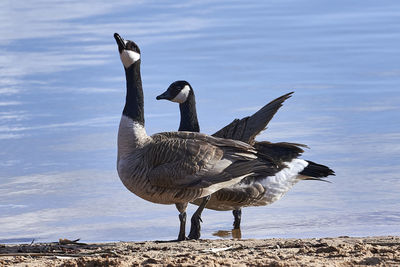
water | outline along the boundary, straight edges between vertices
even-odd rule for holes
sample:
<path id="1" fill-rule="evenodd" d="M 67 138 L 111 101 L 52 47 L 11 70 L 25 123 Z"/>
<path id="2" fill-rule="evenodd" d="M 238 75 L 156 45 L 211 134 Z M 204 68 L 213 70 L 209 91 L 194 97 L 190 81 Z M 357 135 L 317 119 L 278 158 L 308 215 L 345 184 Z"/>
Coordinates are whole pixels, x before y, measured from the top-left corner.
<path id="1" fill-rule="evenodd" d="M 114 31 L 138 43 L 142 52 L 142 75 L 145 97 L 146 126 L 148 133 L 176 130 L 179 124 L 177 105 L 154 100 L 174 80 L 187 79 L 195 89 L 202 132 L 213 133 L 237 117 L 247 116 L 272 99 L 293 90 L 295 94 L 285 104 L 258 140 L 300 142 L 312 147 L 304 153 L 304 158 L 328 165 L 337 172 L 331 184 L 309 181 L 300 182 L 284 198 L 270 206 L 243 209 L 242 238 L 399 235 L 400 213 L 400 122 L 399 118 L 400 82 L 399 26 L 400 4 L 396 1 L 303 1 L 218 1 L 190 1 L 183 4 L 176 1 L 130 3 L 122 0 L 111 3 L 95 1 L 43 1 L 38 3 L 0 2 L 0 195 L 0 242 L 54 241 L 60 238 L 79 238 L 88 241 L 176 239 L 178 228 L 178 215 L 175 207 L 153 204 L 140 199 L 127 191 L 116 174 L 116 134 L 125 94 L 124 74 L 113 36 Z M 218 238 L 214 233 L 232 230 L 233 217 L 230 212 L 207 211 L 203 215 L 203 238 Z M 189 216 L 195 209 L 190 206 Z"/>

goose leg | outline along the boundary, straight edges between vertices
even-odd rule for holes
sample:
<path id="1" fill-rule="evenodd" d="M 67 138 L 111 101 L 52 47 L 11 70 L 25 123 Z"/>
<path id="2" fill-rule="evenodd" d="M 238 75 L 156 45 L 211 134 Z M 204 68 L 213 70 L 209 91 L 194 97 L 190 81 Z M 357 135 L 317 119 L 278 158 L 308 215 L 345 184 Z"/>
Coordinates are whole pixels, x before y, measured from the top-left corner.
<path id="1" fill-rule="evenodd" d="M 175 203 L 176 207 L 180 213 L 179 215 L 180 225 L 180 230 L 179 232 L 177 241 L 182 241 L 187 239 L 185 234 L 186 220 L 186 210 L 188 203 Z"/>
<path id="2" fill-rule="evenodd" d="M 186 212 L 184 212 L 179 214 L 180 224 L 180 230 L 178 235 L 178 239 L 176 240 L 181 241 L 186 240 L 185 232 L 186 218 Z"/>
<path id="3" fill-rule="evenodd" d="M 239 208 L 240 209 L 233 210 L 233 213 L 232 211 L 234 218 L 234 224 L 233 222 L 234 229 L 240 229 L 241 217 L 241 209 Z"/>
<path id="4" fill-rule="evenodd" d="M 196 240 L 200 238 L 200 231 L 201 229 L 200 222 L 202 222 L 201 216 L 202 212 L 204 209 L 210 198 L 210 196 L 207 196 L 202 198 L 202 202 L 197 210 L 196 210 L 191 219 L 191 227 L 189 235 L 189 239 L 194 239 Z"/>

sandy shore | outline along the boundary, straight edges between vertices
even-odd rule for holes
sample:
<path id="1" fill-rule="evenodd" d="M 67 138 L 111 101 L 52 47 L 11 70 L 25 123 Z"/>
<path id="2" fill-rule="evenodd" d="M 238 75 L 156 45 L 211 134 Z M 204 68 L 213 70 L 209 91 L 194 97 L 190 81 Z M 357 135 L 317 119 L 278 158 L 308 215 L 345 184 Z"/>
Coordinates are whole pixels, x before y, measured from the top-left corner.
<path id="1" fill-rule="evenodd" d="M 400 237 L 385 236 L 358 238 L 348 237 L 313 239 L 272 239 L 258 240 L 254 239 L 242 240 L 207 240 L 176 242 L 159 242 L 155 241 L 141 242 L 125 242 L 90 244 L 35 243 L 28 245 L 0 245 L 0 266 L 158 266 L 246 266 L 341 266 L 364 265 L 387 266 L 400 266 Z"/>

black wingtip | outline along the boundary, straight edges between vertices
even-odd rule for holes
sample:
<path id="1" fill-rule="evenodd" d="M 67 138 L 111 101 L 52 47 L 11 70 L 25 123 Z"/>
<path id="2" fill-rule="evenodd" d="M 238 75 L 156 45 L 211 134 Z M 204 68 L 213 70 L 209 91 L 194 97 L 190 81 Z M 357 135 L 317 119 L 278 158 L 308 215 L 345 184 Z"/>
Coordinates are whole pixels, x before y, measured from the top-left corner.
<path id="1" fill-rule="evenodd" d="M 287 99 L 293 96 L 294 92 L 295 91 L 292 91 L 288 93 L 281 96 L 274 100 L 283 99 L 281 98 Z"/>
<path id="2" fill-rule="evenodd" d="M 305 151 L 302 148 L 306 147 L 304 146 L 306 145 L 295 143 L 282 142 L 278 143 L 271 143 L 266 141 L 262 141 L 260 142 L 256 142 L 254 145 L 258 152 L 262 154 L 268 155 L 278 162 L 289 162 L 298 157 Z"/>
<path id="3" fill-rule="evenodd" d="M 293 91 L 290 92 L 284 95 L 285 96 L 291 97 L 295 92 Z"/>

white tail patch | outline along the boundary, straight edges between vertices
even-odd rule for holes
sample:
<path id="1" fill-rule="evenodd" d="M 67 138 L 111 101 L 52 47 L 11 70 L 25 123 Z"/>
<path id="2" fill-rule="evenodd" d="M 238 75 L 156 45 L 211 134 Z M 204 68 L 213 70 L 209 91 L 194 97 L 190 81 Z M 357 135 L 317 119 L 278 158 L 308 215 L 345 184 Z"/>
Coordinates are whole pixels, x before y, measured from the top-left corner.
<path id="1" fill-rule="evenodd" d="M 265 195 L 263 199 L 267 205 L 278 200 L 287 192 L 299 181 L 300 177 L 299 173 L 308 165 L 307 161 L 300 159 L 295 159 L 285 164 L 288 166 L 277 173 L 273 176 L 269 176 L 262 180 L 261 183 L 266 189 Z"/>
<path id="2" fill-rule="evenodd" d="M 171 100 L 172 102 L 183 103 L 187 100 L 190 90 L 190 87 L 187 85 L 185 85 L 183 89 L 179 92 L 177 96 Z"/>
<path id="3" fill-rule="evenodd" d="M 130 50 L 124 50 L 120 53 L 120 57 L 123 64 L 125 68 L 128 68 L 134 63 L 140 59 L 140 54 Z"/>

